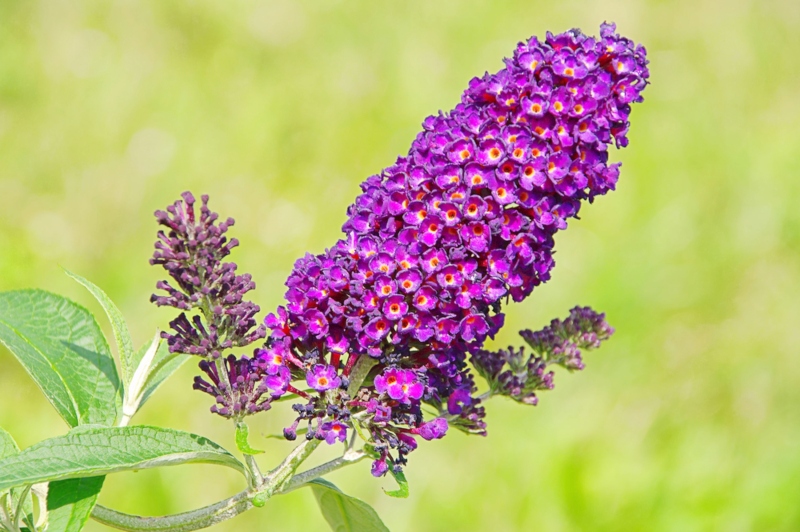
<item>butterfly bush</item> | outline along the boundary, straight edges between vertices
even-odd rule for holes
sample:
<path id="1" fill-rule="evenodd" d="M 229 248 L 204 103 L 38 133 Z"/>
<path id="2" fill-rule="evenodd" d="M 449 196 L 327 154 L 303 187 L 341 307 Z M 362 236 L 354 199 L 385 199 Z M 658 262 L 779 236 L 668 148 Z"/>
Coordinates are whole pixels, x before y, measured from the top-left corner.
<path id="1" fill-rule="evenodd" d="M 161 233 L 153 263 L 165 266 L 176 284 L 158 283 L 168 295 L 154 296 L 154 302 L 183 310 L 166 336 L 171 350 L 204 356 L 201 367 L 208 380 L 197 377 L 195 387 L 216 397 L 215 414 L 236 418 L 267 409 L 273 400 L 292 393 L 302 400 L 292 406 L 297 418 L 283 433 L 289 439 L 295 439 L 302 423 L 306 438 L 342 442 L 355 427 L 369 440 L 376 456 L 371 471 L 376 476 L 399 471 L 418 439 L 441 439 L 451 427 L 479 435 L 486 432 L 482 402 L 467 357 L 489 384 L 489 395 L 505 395 L 525 404 L 536 404 L 536 391 L 552 388 L 551 364 L 582 370 L 581 350 L 595 348 L 613 332 L 602 315 L 582 307 L 541 331 L 520 333 L 534 352 L 529 356 L 512 348 L 491 353 L 481 347 L 503 327 L 502 302 L 523 300 L 551 275 L 555 234 L 579 213 L 582 203 L 616 188 L 620 163 L 609 164 L 608 147 L 626 147 L 631 103 L 639 102 L 649 76 L 645 48 L 615 33 L 614 24 L 602 24 L 599 39 L 574 30 L 520 43 L 501 71 L 472 79 L 454 110 L 426 118 L 407 155 L 361 184 L 362 192 L 348 209 L 342 238 L 323 253 L 299 258 L 287 281 L 286 303 L 264 319 L 270 337 L 251 357 L 220 359 L 220 349 L 245 347 L 266 335 L 253 319 L 258 307 L 243 297 L 254 286 L 249 275 L 237 275 L 235 264 L 221 262 L 237 243 L 223 236 L 233 220 L 218 223 L 204 196 L 200 217 L 196 219 L 190 194 L 156 217 L 170 232 Z M 435 409 L 436 415 L 423 414 L 423 403 Z"/>

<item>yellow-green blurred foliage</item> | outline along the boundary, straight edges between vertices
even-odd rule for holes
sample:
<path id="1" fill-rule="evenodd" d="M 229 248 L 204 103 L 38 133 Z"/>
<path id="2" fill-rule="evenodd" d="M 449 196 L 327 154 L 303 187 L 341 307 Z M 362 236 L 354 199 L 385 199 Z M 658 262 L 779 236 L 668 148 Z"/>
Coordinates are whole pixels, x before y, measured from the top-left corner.
<path id="1" fill-rule="evenodd" d="M 602 20 L 616 20 L 620 32 L 648 46 L 652 76 L 645 103 L 634 107 L 630 147 L 613 155 L 624 162 L 618 190 L 587 208 L 557 240 L 557 263 L 552 280 L 524 303 L 511 306 L 499 344 L 518 343 L 517 329 L 541 326 L 578 303 L 606 311 L 618 334 L 598 352 L 589 355 L 584 373 L 556 375 L 556 387 L 533 409 L 497 399 L 488 406 L 489 437 L 452 434 L 439 442 L 423 442 L 407 468 L 412 494 L 408 500 L 389 499 L 382 491 L 392 481 L 372 479 L 366 462 L 330 477 L 346 491 L 372 503 L 394 531 L 491 530 L 800 530 L 800 175 L 800 3 L 795 0 L 508 1 L 380 0 L 104 0 L 1 0 L 0 5 L 0 290 L 37 286 L 64 294 L 99 312 L 91 297 L 62 273 L 59 264 L 89 278 L 108 291 L 126 315 L 138 345 L 173 315 L 147 303 L 160 272 L 147 265 L 156 228 L 152 214 L 186 190 L 211 194 L 213 209 L 237 219 L 232 233 L 243 242 L 232 258 L 259 283 L 254 297 L 266 312 L 281 302 L 284 280 L 297 256 L 332 244 L 360 182 L 406 152 L 425 115 L 453 107 L 471 76 L 498 69 L 519 39 L 577 26 L 595 35 Z M 241 478 L 210 466 L 184 467 L 110 476 L 100 502 L 122 510 L 154 515 L 185 510 L 223 498 L 242 488 Z M 67 429 L 12 356 L 1 351 L 0 422 L 24 447 Z M 188 363 L 134 420 L 194 431 L 232 448 L 230 424 L 208 413 L 209 398 L 190 389 L 195 368 Z M 325 529 L 311 494 L 301 490 L 215 528 L 220 531 Z M 291 415 L 283 407 L 254 418 L 252 445 L 268 449 L 263 465 L 273 464 L 292 446 L 259 435 L 279 432 Z"/>

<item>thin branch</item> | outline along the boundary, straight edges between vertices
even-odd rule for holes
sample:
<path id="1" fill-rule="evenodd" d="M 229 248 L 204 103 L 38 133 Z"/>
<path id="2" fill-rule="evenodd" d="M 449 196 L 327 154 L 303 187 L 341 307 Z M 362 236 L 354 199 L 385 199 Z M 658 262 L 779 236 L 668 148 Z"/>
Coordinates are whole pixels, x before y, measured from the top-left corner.
<path id="1" fill-rule="evenodd" d="M 96 504 L 91 514 L 93 519 L 105 525 L 119 529 L 133 532 L 148 531 L 188 532 L 209 527 L 220 522 L 230 519 L 252 508 L 252 494 L 248 489 L 229 498 L 214 504 L 192 511 L 167 516 L 155 517 L 144 517 L 122 513 Z"/>
<path id="2" fill-rule="evenodd" d="M 32 486 L 30 485 L 25 486 L 20 495 L 19 498 L 14 519 L 14 528 L 19 530 L 19 524 L 22 516 L 25 500 L 30 492 Z"/>
<path id="3" fill-rule="evenodd" d="M 160 517 L 142 517 L 123 513 L 98 505 L 93 509 L 92 518 L 101 523 L 111 527 L 132 532 L 188 532 L 208 527 L 236 516 L 255 507 L 252 500 L 263 494 L 274 495 L 287 493 L 301 487 L 312 480 L 364 459 L 368 455 L 363 451 L 350 451 L 343 456 L 293 476 L 279 485 L 258 491 L 246 490 L 220 502 L 189 512 Z M 312 441 L 299 445 L 281 465 L 272 472 L 273 474 L 284 468 L 293 466 L 295 461 L 302 455 L 313 451 Z M 280 476 L 272 476 L 273 481 L 279 480 Z M 270 494 L 268 489 L 275 489 Z"/>
<path id="4" fill-rule="evenodd" d="M 348 465 L 353 464 L 369 456 L 363 451 L 347 452 L 344 456 L 335 459 L 316 467 L 295 475 L 286 483 L 280 493 L 287 493 L 301 487 L 307 483 Z"/>
<path id="5" fill-rule="evenodd" d="M 305 441 L 296 447 L 284 460 L 281 464 L 264 477 L 263 484 L 268 487 L 265 491 L 270 495 L 275 492 L 279 492 L 301 464 L 317 447 L 322 441 L 313 439 Z"/>

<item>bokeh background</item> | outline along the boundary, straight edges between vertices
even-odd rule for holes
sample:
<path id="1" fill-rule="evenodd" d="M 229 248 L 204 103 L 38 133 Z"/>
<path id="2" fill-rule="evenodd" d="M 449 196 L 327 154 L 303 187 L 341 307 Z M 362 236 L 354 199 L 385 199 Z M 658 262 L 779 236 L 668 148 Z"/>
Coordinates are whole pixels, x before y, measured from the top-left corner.
<path id="1" fill-rule="evenodd" d="M 406 152 L 424 116 L 453 107 L 471 76 L 498 69 L 519 39 L 577 27 L 595 35 L 602 20 L 616 20 L 620 32 L 648 46 L 653 83 L 633 113 L 630 147 L 612 156 L 624 162 L 619 190 L 583 210 L 581 219 L 557 237 L 557 264 L 551 282 L 508 310 L 508 323 L 497 344 L 517 343 L 516 329 L 542 326 L 578 303 L 605 310 L 618 333 L 576 374 L 561 373 L 535 409 L 497 400 L 488 404 L 489 437 L 468 437 L 458 433 L 420 447 L 407 470 L 412 497 L 398 501 L 382 494 L 392 480 L 371 478 L 366 462 L 330 476 L 342 489 L 373 504 L 393 531 L 492 530 L 799 530 L 800 526 L 800 132 L 800 3 L 793 0 L 509 1 L 219 0 L 1 0 L 0 5 L 0 290 L 37 286 L 69 296 L 99 312 L 91 297 L 62 273 L 59 264 L 96 281 L 125 312 L 137 344 L 147 341 L 172 315 L 147 303 L 160 272 L 147 265 L 156 228 L 152 214 L 186 190 L 211 194 L 213 209 L 238 220 L 232 232 L 243 243 L 233 257 L 259 283 L 255 298 L 266 312 L 281 302 L 284 281 L 296 257 L 332 244 L 360 182 Z M 100 502 L 125 511 L 153 515 L 186 510 L 223 498 L 243 488 L 239 477 L 209 466 L 182 467 L 110 476 Z M 67 429 L 8 351 L 0 349 L 0 422 L 24 447 Z M 230 426 L 208 412 L 209 398 L 190 389 L 195 368 L 187 363 L 134 420 L 194 431 L 233 448 Z M 220 531 L 326 529 L 310 492 L 300 490 L 215 528 Z M 276 464 L 291 444 L 261 436 L 278 433 L 291 416 L 284 407 L 253 418 L 253 445 L 268 449 L 262 465 Z"/>

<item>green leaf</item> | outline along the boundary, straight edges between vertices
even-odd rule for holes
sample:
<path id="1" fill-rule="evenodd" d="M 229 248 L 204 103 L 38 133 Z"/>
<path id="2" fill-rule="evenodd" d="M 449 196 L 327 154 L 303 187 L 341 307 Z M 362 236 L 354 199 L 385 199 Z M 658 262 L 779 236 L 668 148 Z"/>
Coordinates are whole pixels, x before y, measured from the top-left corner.
<path id="1" fill-rule="evenodd" d="M 0 460 L 9 457 L 19 454 L 19 449 L 15 441 L 11 435 L 0 426 Z M 24 502 L 21 508 L 24 515 L 20 516 L 22 521 L 28 523 L 32 521 L 33 517 L 33 507 L 31 493 L 26 493 Z M 23 489 L 19 488 L 10 490 L 10 503 L 13 511 L 17 508 Z M 7 489 L 0 489 L 0 494 L 4 493 Z"/>
<path id="2" fill-rule="evenodd" d="M 11 435 L 0 426 L 0 460 L 9 456 L 15 455 L 20 451 L 15 441 Z"/>
<path id="3" fill-rule="evenodd" d="M 249 428 L 247 424 L 241 421 L 236 424 L 236 432 L 235 439 L 237 447 L 242 453 L 250 455 L 255 455 L 264 453 L 264 451 L 252 448 L 249 444 L 248 440 L 249 434 Z"/>
<path id="4" fill-rule="evenodd" d="M 40 290 L 21 290 L 0 293 L 0 340 L 19 360 L 59 413 L 70 426 L 95 423 L 112 425 L 117 418 L 121 405 L 121 385 L 108 344 L 93 316 L 86 309 L 63 297 Z"/>
<path id="5" fill-rule="evenodd" d="M 388 532 L 388 529 L 372 507 L 359 499 L 344 494 L 333 484 L 323 479 L 317 479 L 308 483 L 313 491 L 324 518 L 334 532 Z"/>
<path id="6" fill-rule="evenodd" d="M 97 300 L 101 305 L 106 313 L 111 324 L 117 347 L 124 383 L 127 385 L 132 377 L 135 368 L 133 343 L 126 323 L 122 314 L 118 308 L 102 289 L 86 279 L 68 270 L 64 269 L 65 273 L 87 289 Z"/>
<path id="7" fill-rule="evenodd" d="M 127 389 L 123 404 L 123 416 L 118 426 L 125 426 L 141 407 L 167 378 L 179 368 L 189 357 L 185 355 L 170 354 L 166 343 L 162 341 L 158 330 L 152 342 L 143 346 L 136 355 L 138 365 L 135 370 Z"/>
<path id="8" fill-rule="evenodd" d="M 139 409 L 144 404 L 161 385 L 161 384 L 182 366 L 191 356 L 183 354 L 170 353 L 166 342 L 161 341 L 150 369 L 145 385 L 139 405 Z"/>
<path id="9" fill-rule="evenodd" d="M 392 497 L 401 498 L 407 498 L 409 495 L 409 486 L 403 472 L 395 472 L 393 468 L 391 467 L 388 469 L 399 485 L 399 489 L 390 491 L 384 490 L 386 494 Z"/>
<path id="10" fill-rule="evenodd" d="M 47 500 L 48 518 L 47 532 L 79 532 L 83 528 L 91 513 L 96 503 L 105 478 L 104 476 L 90 477 L 56 481 L 49 484 Z"/>
<path id="11" fill-rule="evenodd" d="M 106 475 L 111 473 L 190 463 L 214 463 L 234 468 L 244 474 L 244 466 L 222 447 L 205 438 L 193 434 L 164 428 L 145 426 L 127 427 L 82 427 L 63 436 L 45 440 L 28 448 L 16 455 L 0 460 L 0 490 L 10 487 L 66 479 Z"/>

